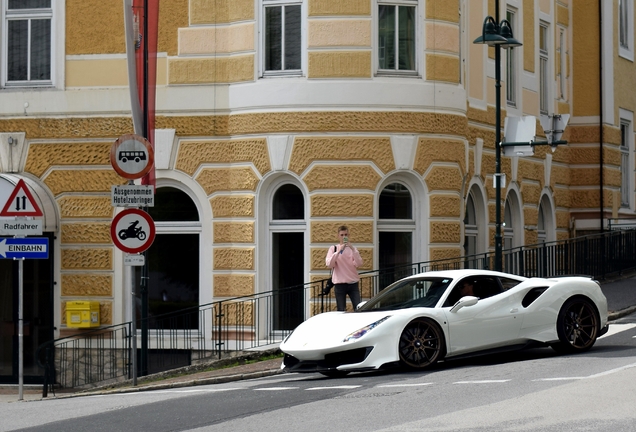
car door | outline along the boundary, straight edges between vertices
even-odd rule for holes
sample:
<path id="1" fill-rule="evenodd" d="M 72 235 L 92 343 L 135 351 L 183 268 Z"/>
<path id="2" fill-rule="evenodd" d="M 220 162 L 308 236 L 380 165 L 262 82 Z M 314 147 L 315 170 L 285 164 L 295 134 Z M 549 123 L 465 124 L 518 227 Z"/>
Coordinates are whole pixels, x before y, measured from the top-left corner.
<path id="1" fill-rule="evenodd" d="M 444 309 L 447 319 L 450 342 L 447 353 L 452 355 L 502 346 L 512 343 L 518 338 L 522 322 L 517 305 L 517 301 L 507 292 L 503 292 L 498 280 L 492 276 L 487 278 L 479 278 L 475 281 L 483 291 L 490 291 L 490 296 L 480 299 L 475 305 L 464 307 L 451 313 L 452 305 L 445 305 Z M 476 297 L 480 297 L 477 287 Z M 499 293 L 495 293 L 497 288 Z"/>

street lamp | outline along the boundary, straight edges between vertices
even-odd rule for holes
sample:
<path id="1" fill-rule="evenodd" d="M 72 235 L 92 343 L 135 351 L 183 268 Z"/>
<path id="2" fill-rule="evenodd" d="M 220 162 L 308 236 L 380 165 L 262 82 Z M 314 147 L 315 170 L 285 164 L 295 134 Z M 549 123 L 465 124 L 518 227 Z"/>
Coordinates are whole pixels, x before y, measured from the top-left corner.
<path id="1" fill-rule="evenodd" d="M 495 121 L 496 137 L 495 143 L 496 159 L 495 179 L 496 197 L 496 222 L 495 245 L 495 271 L 502 271 L 502 244 L 501 221 L 501 123 L 500 119 L 501 115 L 501 57 L 500 48 L 515 48 L 523 44 L 514 38 L 509 20 L 503 20 L 499 23 L 499 6 L 497 0 L 495 2 L 495 19 L 491 16 L 487 16 L 484 21 L 481 35 L 474 40 L 473 44 L 485 44 L 494 48 L 495 52 L 495 100 L 496 117 Z"/>

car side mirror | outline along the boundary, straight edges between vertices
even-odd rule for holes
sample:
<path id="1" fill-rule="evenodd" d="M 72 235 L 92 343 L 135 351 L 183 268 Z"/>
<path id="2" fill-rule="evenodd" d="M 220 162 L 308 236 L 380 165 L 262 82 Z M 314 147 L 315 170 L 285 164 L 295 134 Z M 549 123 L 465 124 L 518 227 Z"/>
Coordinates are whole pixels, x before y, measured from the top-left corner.
<path id="1" fill-rule="evenodd" d="M 367 301 L 362 301 L 357 305 L 356 310 L 360 309 L 363 305 L 367 303 Z"/>
<path id="2" fill-rule="evenodd" d="M 451 309 L 449 312 L 454 313 L 461 309 L 461 308 L 476 305 L 479 299 L 478 297 L 470 296 L 464 296 L 466 297 L 462 297 Z"/>

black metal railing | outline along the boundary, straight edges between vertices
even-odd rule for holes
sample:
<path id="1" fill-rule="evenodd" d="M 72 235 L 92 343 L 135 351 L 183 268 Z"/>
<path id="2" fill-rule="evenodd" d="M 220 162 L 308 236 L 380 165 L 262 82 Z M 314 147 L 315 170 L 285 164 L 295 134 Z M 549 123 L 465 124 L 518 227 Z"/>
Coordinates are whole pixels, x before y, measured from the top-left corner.
<path id="1" fill-rule="evenodd" d="M 310 316 L 337 309 L 333 293 L 325 296 L 321 294 L 327 278 L 304 284 L 215 302 L 148 318 L 148 373 L 157 372 L 279 343 L 299 324 Z M 544 277 L 573 274 L 584 274 L 603 280 L 610 274 L 636 268 L 636 230 L 623 229 L 560 241 L 531 245 L 505 250 L 503 254 L 503 271 L 527 277 Z M 40 365 L 46 369 L 46 383 L 55 383 L 63 387 L 79 387 L 114 379 L 131 378 L 131 322 L 54 340 L 40 346 L 38 358 L 46 358 Z M 404 277 L 426 271 L 470 268 L 477 269 L 493 269 L 494 252 L 411 264 L 359 273 L 362 299 L 368 299 L 391 283 Z M 142 328 L 139 320 L 136 328 Z"/>

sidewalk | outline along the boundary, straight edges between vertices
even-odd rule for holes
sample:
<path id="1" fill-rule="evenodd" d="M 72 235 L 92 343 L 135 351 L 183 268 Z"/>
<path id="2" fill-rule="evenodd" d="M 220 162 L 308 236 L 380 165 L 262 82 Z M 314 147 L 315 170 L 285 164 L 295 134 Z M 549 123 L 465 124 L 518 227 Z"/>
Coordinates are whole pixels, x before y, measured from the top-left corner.
<path id="1" fill-rule="evenodd" d="M 71 390 L 57 389 L 53 392 L 49 392 L 47 399 L 72 397 L 101 394 L 125 393 L 223 383 L 274 375 L 282 373 L 281 367 L 282 357 L 275 358 L 262 361 L 253 361 L 257 358 L 280 354 L 278 347 L 265 350 L 227 360 L 213 361 L 206 365 L 207 369 L 218 367 L 212 370 L 202 370 L 194 371 L 192 366 L 168 371 L 144 377 L 138 379 L 137 386 L 133 387 L 130 381 L 121 382 L 112 385 L 83 390 L 69 389 Z M 623 279 L 608 281 L 602 284 L 602 289 L 607 298 L 610 321 L 636 312 L 636 273 Z M 0 386 L 0 403 L 18 401 L 18 386 Z M 24 401 L 42 400 L 42 386 L 24 386 L 23 397 Z M 229 367 L 225 367 L 229 361 L 235 363 L 247 363 Z"/>

